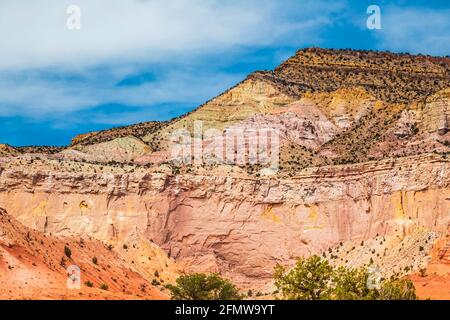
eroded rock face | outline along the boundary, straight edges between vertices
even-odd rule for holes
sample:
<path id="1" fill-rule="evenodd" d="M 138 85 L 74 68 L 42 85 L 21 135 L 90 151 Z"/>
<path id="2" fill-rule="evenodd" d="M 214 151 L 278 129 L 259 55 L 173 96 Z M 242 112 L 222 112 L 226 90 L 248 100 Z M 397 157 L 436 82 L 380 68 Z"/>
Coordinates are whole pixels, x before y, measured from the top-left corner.
<path id="1" fill-rule="evenodd" d="M 288 105 L 275 111 L 270 114 L 253 116 L 235 125 L 228 127 L 225 132 L 235 132 L 242 133 L 241 135 L 245 137 L 247 132 L 270 130 L 279 134 L 282 143 L 289 141 L 311 149 L 316 149 L 324 143 L 332 139 L 338 131 L 338 128 L 323 115 L 317 106 L 307 101 L 302 100 Z"/>
<path id="2" fill-rule="evenodd" d="M 6 144 L 0 144 L 0 156 L 13 156 L 18 154 L 17 150 L 14 148 Z"/>
<path id="3" fill-rule="evenodd" d="M 55 156 L 64 159 L 71 159 L 88 161 L 93 162 L 101 162 L 106 163 L 111 161 L 124 162 L 130 162 L 139 157 L 149 152 L 150 148 L 140 140 L 134 137 L 130 136 L 129 137 L 117 138 L 111 141 L 101 143 L 94 145 L 79 145 L 63 151 Z"/>
<path id="4" fill-rule="evenodd" d="M 268 113 L 275 109 L 286 105 L 294 101 L 293 98 L 281 92 L 275 87 L 269 83 L 256 79 L 246 79 L 237 85 L 202 105 L 193 111 L 178 119 L 175 119 L 168 125 L 161 130 L 143 137 L 143 141 L 153 145 L 157 142 L 156 150 L 163 150 L 167 149 L 173 133 L 182 130 L 192 133 L 194 132 L 194 126 L 196 122 L 201 122 L 203 130 L 214 129 L 220 133 L 223 129 L 255 115 Z"/>
<path id="5" fill-rule="evenodd" d="M 424 117 L 427 121 L 425 122 L 425 126 L 428 131 L 433 132 L 437 132 L 441 135 L 445 135 L 450 129 L 450 89 L 446 89 L 439 92 L 428 99 L 424 109 Z"/>
<path id="6" fill-rule="evenodd" d="M 26 225 L 53 234 L 89 234 L 101 240 L 118 243 L 132 234 L 141 233 L 163 249 L 172 257 L 192 270 L 219 271 L 232 278 L 243 287 L 262 286 L 269 282 L 275 263 L 290 264 L 299 256 L 319 253 L 341 241 L 370 239 L 378 235 L 406 235 L 418 228 L 440 231 L 445 230 L 450 221 L 450 188 L 449 161 L 442 156 L 425 155 L 418 157 L 406 158 L 353 165 L 305 169 L 292 179 L 257 179 L 227 176 L 172 175 L 167 173 L 87 174 L 80 172 L 48 172 L 10 168 L 2 170 L 0 182 L 0 205 Z"/>
<path id="7" fill-rule="evenodd" d="M 151 280 L 132 270 L 135 264 L 128 263 L 116 252 L 110 249 L 102 242 L 86 237 L 70 237 L 62 238 L 48 235 L 21 225 L 3 209 L 0 207 L 0 297 L 7 300 L 12 299 L 76 299 L 168 299 L 166 295 L 151 284 Z M 79 267 L 82 282 L 79 288 L 68 289 L 68 275 L 70 269 L 77 271 L 75 266 Z M 108 286 L 108 290 L 101 290 L 97 288 L 102 284 Z M 89 281 L 91 285 L 83 285 Z"/>

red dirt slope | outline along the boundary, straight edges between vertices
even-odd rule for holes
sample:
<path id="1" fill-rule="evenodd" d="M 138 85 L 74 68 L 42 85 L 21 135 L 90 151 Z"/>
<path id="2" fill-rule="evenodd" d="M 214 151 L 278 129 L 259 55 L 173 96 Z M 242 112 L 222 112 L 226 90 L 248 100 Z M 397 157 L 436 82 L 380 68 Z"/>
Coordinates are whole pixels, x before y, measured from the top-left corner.
<path id="1" fill-rule="evenodd" d="M 429 298 L 435 300 L 450 300 L 450 236 L 440 239 L 435 245 L 431 254 L 432 258 L 425 271 L 420 274 L 411 275 L 411 280 L 413 281 L 417 291 L 418 296 L 422 299 L 426 299 Z"/>
<path id="2" fill-rule="evenodd" d="M 70 238 L 60 238 L 49 236 L 25 227 L 7 214 L 5 210 L 0 209 L 0 299 L 168 299 L 165 295 L 155 288 L 139 274 L 132 271 L 118 255 L 100 242 L 92 239 Z M 71 265 L 77 265 L 81 270 L 81 288 L 77 290 L 71 290 L 67 288 L 67 273 L 66 268 Z M 71 252 L 70 259 L 65 252 L 65 247 L 69 248 Z"/>

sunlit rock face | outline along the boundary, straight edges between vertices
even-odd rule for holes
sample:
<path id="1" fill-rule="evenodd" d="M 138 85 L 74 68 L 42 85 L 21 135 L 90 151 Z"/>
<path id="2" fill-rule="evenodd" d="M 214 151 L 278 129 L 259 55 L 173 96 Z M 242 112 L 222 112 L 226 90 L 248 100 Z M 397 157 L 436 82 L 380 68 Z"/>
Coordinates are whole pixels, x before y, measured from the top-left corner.
<path id="1" fill-rule="evenodd" d="M 146 261 L 145 255 L 155 253 L 158 267 L 176 270 L 159 248 L 187 271 L 218 272 L 231 278 L 242 288 L 266 288 L 270 285 L 274 266 L 278 263 L 290 265 L 300 256 L 323 254 L 335 264 L 354 266 L 366 264 L 372 257 L 385 271 L 396 267 L 416 271 L 426 262 L 436 239 L 444 239 L 450 223 L 449 151 L 450 59 L 348 50 L 304 49 L 272 71 L 255 72 L 233 87 L 187 114 L 166 122 L 149 122 L 80 135 L 66 148 L 37 147 L 17 148 L 0 144 L 0 206 L 25 225 L 46 233 L 60 236 L 87 235 L 120 248 L 129 241 L 144 247 L 122 252 L 129 263 Z M 175 132 L 183 131 L 191 138 L 199 121 L 203 131 L 215 130 L 199 144 L 203 147 L 222 144 L 228 131 L 246 133 L 269 129 L 279 132 L 279 155 L 277 171 L 264 171 L 256 166 L 232 163 L 181 165 L 171 163 L 171 141 Z M 240 147 L 248 147 L 250 140 L 242 139 L 231 148 L 232 155 L 240 155 Z M 154 269 L 142 264 L 134 268 L 149 279 Z M 165 279 L 173 279 L 179 274 L 173 270 Z M 336 252 L 336 246 L 353 252 Z M 407 254 L 400 251 L 402 247 L 411 248 Z M 377 252 L 383 248 L 391 253 Z"/>
<path id="2" fill-rule="evenodd" d="M 423 156 L 354 165 L 306 169 L 291 179 L 254 179 L 235 176 L 216 176 L 173 175 L 165 173 L 90 174 L 62 172 L 20 171 L 9 168 L 1 171 L 0 204 L 23 223 L 41 231 L 58 235 L 86 234 L 110 243 L 117 243 L 138 231 L 159 246 L 171 257 L 193 270 L 202 271 L 218 271 L 231 277 L 243 286 L 262 285 L 270 281 L 275 263 L 290 264 L 297 257 L 321 252 L 343 241 L 360 241 L 380 235 L 398 235 L 403 237 L 420 228 L 445 232 L 450 219 L 449 161 L 438 156 Z"/>
<path id="3" fill-rule="evenodd" d="M 445 135 L 449 131 L 450 121 L 450 89 L 446 89 L 439 92 L 428 99 L 423 112 L 425 120 L 424 125 L 427 131 L 432 132 L 438 132 L 439 135 Z"/>

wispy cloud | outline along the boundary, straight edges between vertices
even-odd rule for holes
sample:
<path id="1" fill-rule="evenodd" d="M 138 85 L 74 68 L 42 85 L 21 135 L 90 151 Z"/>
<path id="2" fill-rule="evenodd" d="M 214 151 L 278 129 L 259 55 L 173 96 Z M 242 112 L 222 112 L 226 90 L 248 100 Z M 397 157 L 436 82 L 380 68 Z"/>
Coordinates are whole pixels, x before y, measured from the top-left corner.
<path id="1" fill-rule="evenodd" d="M 268 45 L 287 40 L 299 43 L 316 39 L 318 28 L 331 22 L 328 15 L 341 6 L 340 1 L 334 2 L 325 0 L 317 1 L 306 0 L 300 1 L 231 0 L 227 1 L 205 0 L 81 0 L 71 1 L 34 0 L 26 1 L 4 0 L 0 3 L 0 46 L 2 50 L 0 64 L 0 69 L 40 67 L 55 65 L 75 68 L 101 63 L 133 60 L 131 61 L 161 62 L 181 56 L 210 53 L 234 47 Z M 66 28 L 67 6 L 76 3 L 81 9 L 81 30 L 71 31 Z"/>
<path id="2" fill-rule="evenodd" d="M 99 105 L 116 104 L 146 107 L 151 118 L 152 105 L 202 102 L 240 80 L 245 75 L 238 70 L 227 70 L 227 56 L 232 57 L 238 52 L 273 46 L 286 45 L 298 46 L 319 41 L 321 28 L 332 23 L 330 15 L 342 8 L 344 1 L 312 0 L 296 1 L 232 0 L 228 1 L 184 0 L 85 0 L 67 1 L 37 0 L 23 1 L 5 0 L 0 3 L 0 116 L 23 116 L 35 119 L 54 117 L 88 109 Z M 69 31 L 66 27 L 66 7 L 72 3 L 81 7 L 81 31 Z M 155 79 L 145 79 L 133 86 L 116 85 L 129 77 L 139 77 L 155 68 Z M 104 121 L 118 122 L 110 117 L 103 117 Z M 90 121 L 97 121 L 94 116 Z"/>
<path id="3" fill-rule="evenodd" d="M 37 131 L 41 122 L 46 129 L 70 127 L 72 131 L 85 130 L 99 124 L 106 126 L 156 119 L 167 119 L 209 99 L 244 78 L 246 74 L 260 67 L 273 67 L 304 46 L 318 46 L 335 47 L 350 46 L 447 55 L 450 41 L 450 8 L 423 8 L 402 0 L 397 1 L 402 7 L 382 1 L 382 31 L 368 32 L 362 25 L 367 17 L 364 0 L 226 0 L 20 0 L 1 0 L 0 5 L 0 120 L 8 129 L 0 130 L 0 142 L 8 140 L 8 134 L 18 117 L 17 130 L 30 120 Z M 66 8 L 73 3 L 81 8 L 81 31 L 69 31 L 66 27 Z M 57 140 L 48 134 L 43 142 Z M 417 4 L 426 0 L 411 0 Z"/>
<path id="4" fill-rule="evenodd" d="M 210 74 L 206 72 L 194 75 L 192 73 L 181 70 L 164 70 L 167 72 L 157 79 L 131 86 L 117 85 L 119 78 L 104 76 L 100 79 L 92 79 L 83 77 L 75 80 L 70 78 L 61 80 L 47 79 L 38 72 L 31 72 L 19 81 L 0 75 L 0 99 L 4 107 L 0 107 L 0 116 L 27 115 L 32 118 L 36 119 L 52 117 L 65 116 L 69 113 L 106 104 L 116 104 L 146 107 L 154 105 L 171 103 L 176 104 L 184 103 L 189 105 L 193 102 L 200 100 L 206 100 L 212 92 L 219 93 L 223 86 L 230 86 L 240 80 L 236 75 L 217 72 Z"/>
<path id="5" fill-rule="evenodd" d="M 376 37 L 378 40 L 378 47 L 385 49 L 396 51 L 404 51 L 417 54 L 450 55 L 450 8 L 444 9 L 432 9 L 421 7 L 406 7 L 386 6 L 382 12 L 382 30 L 375 32 Z"/>

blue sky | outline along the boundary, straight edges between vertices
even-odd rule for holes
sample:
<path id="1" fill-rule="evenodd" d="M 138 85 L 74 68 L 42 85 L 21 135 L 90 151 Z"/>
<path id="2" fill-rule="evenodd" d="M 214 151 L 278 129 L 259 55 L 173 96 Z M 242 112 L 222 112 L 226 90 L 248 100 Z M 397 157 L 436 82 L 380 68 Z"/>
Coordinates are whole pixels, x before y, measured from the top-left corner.
<path id="1" fill-rule="evenodd" d="M 15 145 L 66 145 L 75 134 L 145 121 L 170 119 L 188 111 L 245 78 L 247 74 L 255 70 L 272 69 L 300 48 L 311 47 L 368 49 L 440 55 L 450 55 L 450 1 L 400 0 L 396 1 L 356 0 L 227 0 L 69 0 L 1 0 L 0 8 L 0 142 Z M 73 3 L 81 8 L 81 30 L 66 29 L 67 7 Z M 381 30 L 366 29 L 367 7 L 374 4 L 381 8 Z"/>

